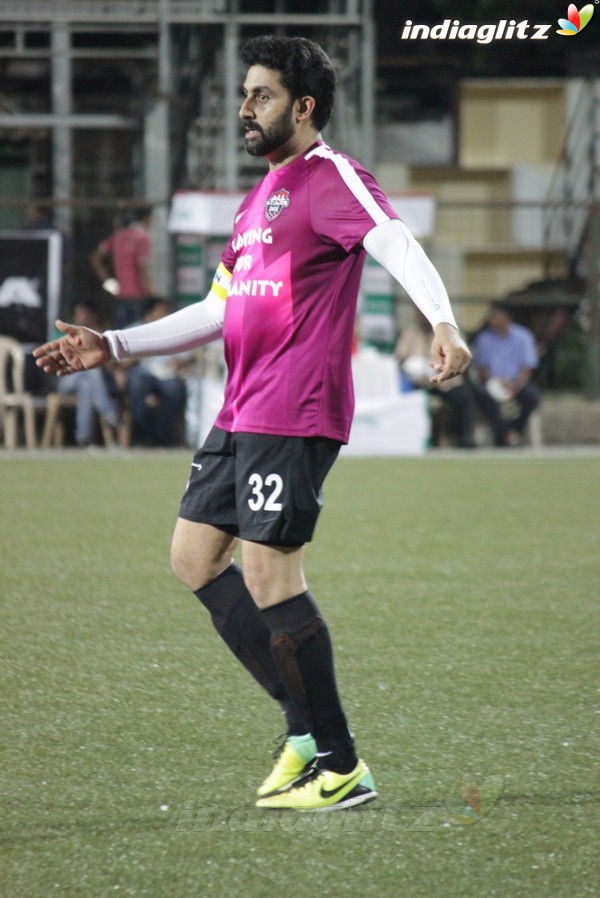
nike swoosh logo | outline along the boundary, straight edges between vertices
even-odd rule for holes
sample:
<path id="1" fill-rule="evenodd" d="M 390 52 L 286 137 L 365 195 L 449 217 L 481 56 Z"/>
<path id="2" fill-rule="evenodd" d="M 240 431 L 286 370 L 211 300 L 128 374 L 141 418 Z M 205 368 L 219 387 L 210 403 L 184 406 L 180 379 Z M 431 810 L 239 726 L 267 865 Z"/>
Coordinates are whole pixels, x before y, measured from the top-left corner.
<path id="1" fill-rule="evenodd" d="M 235 218 L 234 221 L 234 225 L 238 223 L 238 222 L 245 213 L 248 210 L 244 210 L 238 214 Z"/>
<path id="2" fill-rule="evenodd" d="M 203 469 L 202 468 L 202 464 L 192 462 L 191 465 L 191 467 L 196 468 L 199 470 Z"/>
<path id="3" fill-rule="evenodd" d="M 344 789 L 350 791 L 353 787 L 359 783 L 363 776 L 363 771 L 359 771 L 355 777 L 350 782 L 350 787 L 348 780 L 333 790 L 328 790 L 321 786 L 320 792 L 320 796 L 324 799 L 330 798 L 334 796 Z"/>

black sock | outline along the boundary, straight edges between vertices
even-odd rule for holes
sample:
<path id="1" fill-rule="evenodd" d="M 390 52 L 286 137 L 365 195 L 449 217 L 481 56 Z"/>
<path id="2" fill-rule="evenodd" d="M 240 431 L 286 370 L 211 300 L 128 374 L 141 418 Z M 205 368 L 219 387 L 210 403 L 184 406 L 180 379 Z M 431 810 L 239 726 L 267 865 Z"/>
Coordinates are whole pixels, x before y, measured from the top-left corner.
<path id="1" fill-rule="evenodd" d="M 195 595 L 210 613 L 213 625 L 230 649 L 254 678 L 281 706 L 286 718 L 288 733 L 292 735 L 301 735 L 311 731 L 308 717 L 289 695 L 272 654 L 270 644 L 270 630 L 245 585 L 240 568 L 233 563 L 220 575 L 208 584 L 196 591 Z"/>
<path id="2" fill-rule="evenodd" d="M 343 773 L 349 772 L 357 763 L 354 745 L 340 701 L 335 678 L 332 647 L 328 629 L 312 596 L 306 592 L 275 605 L 263 609 L 262 613 L 270 628 L 272 650 L 288 692 L 298 706 L 305 709 L 311 720 L 311 732 L 316 740 L 321 766 Z"/>

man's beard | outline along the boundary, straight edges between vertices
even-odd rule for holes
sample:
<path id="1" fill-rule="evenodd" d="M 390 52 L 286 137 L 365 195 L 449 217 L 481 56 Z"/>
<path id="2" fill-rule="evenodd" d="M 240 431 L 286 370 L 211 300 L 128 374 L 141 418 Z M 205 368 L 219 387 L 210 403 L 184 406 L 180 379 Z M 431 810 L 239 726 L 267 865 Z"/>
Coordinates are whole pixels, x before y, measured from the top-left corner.
<path id="1" fill-rule="evenodd" d="M 266 131 L 254 122 L 244 122 L 244 131 L 258 131 L 260 136 L 249 141 L 245 139 L 245 149 L 250 155 L 260 157 L 268 155 L 276 150 L 292 138 L 294 134 L 294 127 L 291 115 L 291 103 L 277 120 Z"/>

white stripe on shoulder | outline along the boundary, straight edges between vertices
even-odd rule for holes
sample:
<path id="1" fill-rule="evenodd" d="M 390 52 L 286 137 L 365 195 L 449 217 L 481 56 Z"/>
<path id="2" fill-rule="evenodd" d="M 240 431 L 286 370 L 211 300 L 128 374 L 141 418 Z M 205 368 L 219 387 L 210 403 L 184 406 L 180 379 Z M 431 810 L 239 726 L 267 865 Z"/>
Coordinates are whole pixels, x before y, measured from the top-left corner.
<path id="1" fill-rule="evenodd" d="M 376 225 L 387 221 L 391 218 L 379 205 L 346 157 L 336 152 L 326 145 L 319 145 L 310 151 L 304 158 L 308 160 L 315 155 L 330 160 L 335 166 L 341 178 L 357 200 L 371 217 Z"/>

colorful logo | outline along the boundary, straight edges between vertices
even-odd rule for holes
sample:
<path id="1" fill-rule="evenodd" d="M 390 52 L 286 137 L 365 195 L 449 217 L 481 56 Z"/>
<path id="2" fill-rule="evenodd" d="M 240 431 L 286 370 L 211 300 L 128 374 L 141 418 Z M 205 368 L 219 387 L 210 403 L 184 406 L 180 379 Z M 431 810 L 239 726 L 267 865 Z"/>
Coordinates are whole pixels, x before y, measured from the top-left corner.
<path id="1" fill-rule="evenodd" d="M 573 36 L 579 33 L 590 21 L 594 13 L 594 6 L 590 4 L 585 5 L 579 12 L 574 4 L 570 4 L 568 8 L 568 19 L 559 18 L 558 23 L 562 28 L 555 33 L 566 36 Z"/>
<path id="2" fill-rule="evenodd" d="M 445 805 L 450 814 L 446 821 L 452 824 L 464 826 L 472 825 L 489 812 L 500 796 L 504 787 L 504 777 L 500 775 L 490 775 L 480 782 L 471 774 L 466 774 L 461 778 L 460 799 L 453 801 L 446 800 Z"/>
<path id="3" fill-rule="evenodd" d="M 282 188 L 271 195 L 265 204 L 265 216 L 270 223 L 272 221 L 279 216 L 282 211 L 290 205 L 290 194 L 288 190 Z"/>

